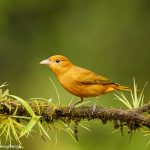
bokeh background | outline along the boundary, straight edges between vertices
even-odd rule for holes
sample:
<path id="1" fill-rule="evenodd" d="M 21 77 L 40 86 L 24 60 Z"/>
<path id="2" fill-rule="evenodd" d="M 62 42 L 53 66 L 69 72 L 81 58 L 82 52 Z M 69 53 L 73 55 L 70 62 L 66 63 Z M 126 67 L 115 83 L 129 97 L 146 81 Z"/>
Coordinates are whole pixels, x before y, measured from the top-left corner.
<path id="1" fill-rule="evenodd" d="M 6 81 L 9 83 L 9 88 L 12 94 L 15 94 L 25 99 L 37 97 L 42 97 L 47 99 L 52 98 L 54 103 L 57 103 L 57 97 L 54 88 L 48 78 L 50 77 L 54 82 L 59 92 L 62 104 L 68 104 L 72 96 L 75 103 L 78 99 L 63 89 L 54 75 L 46 66 L 39 65 L 40 61 L 52 55 L 61 54 L 70 58 L 74 64 L 87 68 L 97 73 L 110 78 L 114 81 L 124 85 L 133 86 L 133 76 L 134 76 L 140 90 L 143 87 L 146 81 L 150 81 L 150 0 L 92 0 L 32 0 L 28 1 L 22 0 L 1 0 L 0 3 L 0 84 Z M 141 132 L 134 134 L 130 143 L 130 136 L 125 129 L 123 137 L 119 131 L 112 134 L 113 128 L 111 123 L 104 125 L 98 121 L 94 121 L 89 123 L 92 133 L 80 128 L 80 142 L 76 143 L 65 133 L 58 134 L 58 144 L 43 141 L 41 137 L 33 136 L 23 142 L 26 149 L 31 149 L 44 150 L 51 149 L 55 150 L 59 149 L 72 150 L 92 150 L 102 149 L 109 150 L 126 149 L 130 150 L 135 149 L 139 150 L 144 149 L 150 137 L 145 138 Z M 107 107 L 124 107 L 120 102 L 113 100 L 114 96 L 112 93 L 102 97 L 98 104 Z M 145 90 L 145 103 L 150 99 L 150 86 L 148 85 Z M 92 102 L 86 105 L 93 105 L 95 98 L 89 98 Z"/>

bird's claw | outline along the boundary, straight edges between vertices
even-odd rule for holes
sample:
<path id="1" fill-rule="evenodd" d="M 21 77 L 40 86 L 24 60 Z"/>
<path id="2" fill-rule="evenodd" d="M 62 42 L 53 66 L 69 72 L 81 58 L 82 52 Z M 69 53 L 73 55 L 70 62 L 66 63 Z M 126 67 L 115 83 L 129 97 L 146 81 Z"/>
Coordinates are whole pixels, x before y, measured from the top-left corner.
<path id="1" fill-rule="evenodd" d="M 94 106 L 92 108 L 92 114 L 94 114 L 96 110 L 96 105 L 94 103 Z"/>
<path id="2" fill-rule="evenodd" d="M 97 99 L 92 108 L 92 114 L 94 114 L 96 110 L 96 109 Z"/>
<path id="3" fill-rule="evenodd" d="M 71 104 L 70 106 L 69 104 L 69 111 L 70 113 L 72 109 L 73 110 L 75 108 L 75 104 Z"/>
<path id="4" fill-rule="evenodd" d="M 73 109 L 74 109 L 76 105 L 80 104 L 83 100 L 83 98 L 81 98 L 81 100 L 75 103 L 70 105 L 69 108 L 69 112 Z"/>

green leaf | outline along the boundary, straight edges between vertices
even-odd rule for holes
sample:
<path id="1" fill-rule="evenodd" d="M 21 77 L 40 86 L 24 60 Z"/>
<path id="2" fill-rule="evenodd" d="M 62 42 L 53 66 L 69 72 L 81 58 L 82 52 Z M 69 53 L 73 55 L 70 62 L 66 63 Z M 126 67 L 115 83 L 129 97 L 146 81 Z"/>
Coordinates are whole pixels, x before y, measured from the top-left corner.
<path id="1" fill-rule="evenodd" d="M 13 98 L 14 98 L 22 103 L 22 104 L 26 109 L 30 115 L 34 118 L 38 117 L 36 115 L 30 106 L 26 101 L 19 97 L 14 95 L 8 95 Z"/>
<path id="2" fill-rule="evenodd" d="M 4 82 L 1 86 L 0 84 L 0 88 L 2 88 L 9 85 L 7 83 L 6 81 L 5 84 Z"/>
<path id="3" fill-rule="evenodd" d="M 30 121 L 21 132 L 19 137 L 21 137 L 30 132 L 33 127 L 36 123 L 39 118 L 40 117 L 35 117 L 36 118 L 32 118 Z"/>
<path id="4" fill-rule="evenodd" d="M 0 99 L 2 96 L 2 89 L 0 89 Z"/>
<path id="5" fill-rule="evenodd" d="M 6 89 L 2 95 L 2 97 L 8 96 L 9 94 L 9 89 Z"/>
<path id="6" fill-rule="evenodd" d="M 45 130 L 40 121 L 37 122 L 37 123 L 39 127 L 43 132 L 50 141 L 51 139 L 51 138 Z"/>

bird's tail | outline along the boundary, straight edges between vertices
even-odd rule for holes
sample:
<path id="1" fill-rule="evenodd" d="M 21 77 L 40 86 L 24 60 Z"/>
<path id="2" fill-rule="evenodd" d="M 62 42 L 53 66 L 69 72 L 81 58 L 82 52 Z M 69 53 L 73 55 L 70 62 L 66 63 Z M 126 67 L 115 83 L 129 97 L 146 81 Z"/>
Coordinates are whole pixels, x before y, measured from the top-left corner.
<path id="1" fill-rule="evenodd" d="M 128 87 L 124 86 L 122 86 L 118 85 L 117 87 L 116 85 L 116 90 L 121 90 L 128 91 L 132 91 L 132 89 Z"/>

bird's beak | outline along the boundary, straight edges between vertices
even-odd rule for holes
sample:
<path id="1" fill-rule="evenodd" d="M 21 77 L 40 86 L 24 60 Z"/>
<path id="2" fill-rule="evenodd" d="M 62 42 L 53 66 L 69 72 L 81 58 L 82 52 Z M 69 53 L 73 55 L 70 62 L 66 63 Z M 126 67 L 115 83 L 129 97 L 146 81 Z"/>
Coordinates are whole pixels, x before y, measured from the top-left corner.
<path id="1" fill-rule="evenodd" d="M 51 60 L 48 59 L 41 61 L 40 64 L 44 64 L 47 65 L 51 62 L 49 61 Z"/>

